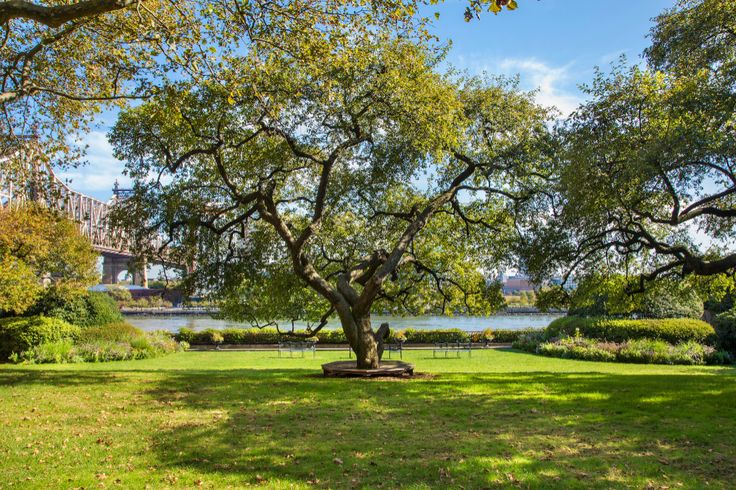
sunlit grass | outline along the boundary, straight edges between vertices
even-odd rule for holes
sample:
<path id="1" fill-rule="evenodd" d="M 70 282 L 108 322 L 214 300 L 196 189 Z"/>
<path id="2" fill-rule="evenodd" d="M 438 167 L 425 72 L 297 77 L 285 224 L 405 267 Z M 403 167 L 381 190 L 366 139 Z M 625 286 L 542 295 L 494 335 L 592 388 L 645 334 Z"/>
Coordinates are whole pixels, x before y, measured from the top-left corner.
<path id="1" fill-rule="evenodd" d="M 731 441 L 736 425 L 736 378 L 730 368 L 651 366 L 566 361 L 507 351 L 474 351 L 472 359 L 432 359 L 431 351 L 406 352 L 404 357 L 431 376 L 412 381 L 324 379 L 316 376 L 322 362 L 347 357 L 345 352 L 317 352 L 317 358 L 279 358 L 272 352 L 191 352 L 145 361 L 59 366 L 0 366 L 0 488 L 186 487 L 349 488 L 475 488 L 511 486 L 553 488 L 703 488 L 731 488 L 736 477 L 736 449 Z"/>

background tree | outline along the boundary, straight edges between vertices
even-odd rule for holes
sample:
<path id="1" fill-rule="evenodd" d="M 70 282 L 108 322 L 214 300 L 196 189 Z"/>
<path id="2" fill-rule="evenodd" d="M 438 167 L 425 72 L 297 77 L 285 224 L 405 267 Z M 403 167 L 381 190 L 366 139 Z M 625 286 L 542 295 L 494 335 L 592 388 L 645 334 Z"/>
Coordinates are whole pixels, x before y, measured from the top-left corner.
<path id="1" fill-rule="evenodd" d="M 495 268 L 505 259 L 513 229 L 511 210 L 533 192 L 549 142 L 546 112 L 512 85 L 473 79 L 454 80 L 433 70 L 442 53 L 394 34 L 359 29 L 346 37 L 334 38 L 317 59 L 297 62 L 284 50 L 255 50 L 236 67 L 240 85 L 173 86 L 149 103 L 123 114 L 111 135 L 117 156 L 127 161 L 138 193 L 121 208 L 118 218 L 150 233 L 163 233 L 197 264 L 197 273 L 188 279 L 220 300 L 225 314 L 261 325 L 276 320 L 305 319 L 312 322 L 307 336 L 324 327 L 332 314 L 337 316 L 362 368 L 379 365 L 383 332 L 373 332 L 371 312 L 486 314 L 504 303 L 497 284 L 488 284 L 482 271 Z"/>
<path id="2" fill-rule="evenodd" d="M 736 3 L 704 0 L 680 2 L 676 8 L 661 14 L 652 32 L 653 44 L 647 52 L 648 68 L 615 66 L 610 75 L 599 73 L 586 92 L 590 97 L 560 129 L 561 149 L 556 172 L 557 184 L 535 202 L 535 221 L 528 221 L 523 228 L 527 233 L 523 249 L 527 268 L 537 283 L 561 272 L 567 280 L 575 269 L 581 277 L 600 267 L 640 278 L 633 290 L 642 290 L 647 282 L 658 278 L 731 274 L 736 270 L 735 228 L 736 196 L 734 109 L 736 105 L 734 58 L 736 54 Z"/>
<path id="3" fill-rule="evenodd" d="M 88 240 L 78 230 L 76 224 L 42 207 L 31 206 L 17 209 L 0 209 L 0 314 L 22 314 L 38 300 L 42 294 L 62 295 L 75 292 L 93 283 L 98 279 L 96 270 L 97 256 Z"/>

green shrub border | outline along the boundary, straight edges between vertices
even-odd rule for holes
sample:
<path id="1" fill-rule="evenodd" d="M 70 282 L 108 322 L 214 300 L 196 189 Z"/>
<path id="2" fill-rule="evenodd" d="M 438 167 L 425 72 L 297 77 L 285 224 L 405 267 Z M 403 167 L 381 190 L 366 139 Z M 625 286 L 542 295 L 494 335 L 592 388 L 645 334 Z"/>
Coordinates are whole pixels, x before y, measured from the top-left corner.
<path id="1" fill-rule="evenodd" d="M 536 332 L 541 332 L 541 329 L 506 330 L 497 330 L 478 332 L 470 332 L 457 329 L 433 330 L 420 330 L 410 328 L 402 330 L 392 330 L 388 341 L 394 341 L 398 338 L 403 338 L 407 344 L 428 344 L 440 342 L 482 342 L 486 339 L 494 343 L 512 343 L 521 336 Z M 173 336 L 176 340 L 198 345 L 214 345 L 218 344 L 239 345 L 275 344 L 284 341 L 296 339 L 280 333 L 274 328 L 225 329 L 221 330 L 209 329 L 196 332 L 188 328 L 182 328 Z M 342 330 L 321 330 L 315 336 L 320 344 L 332 345 L 337 344 L 346 344 L 347 340 Z"/>
<path id="2" fill-rule="evenodd" d="M 664 319 L 614 319 L 594 317 L 588 318 L 582 317 L 568 316 L 553 320 L 545 330 L 545 336 L 550 339 L 559 337 L 581 335 L 586 338 L 617 342 L 639 339 L 650 339 L 661 340 L 674 344 L 690 341 L 711 345 L 716 342 L 716 333 L 713 327 L 704 321 L 686 318 Z"/>

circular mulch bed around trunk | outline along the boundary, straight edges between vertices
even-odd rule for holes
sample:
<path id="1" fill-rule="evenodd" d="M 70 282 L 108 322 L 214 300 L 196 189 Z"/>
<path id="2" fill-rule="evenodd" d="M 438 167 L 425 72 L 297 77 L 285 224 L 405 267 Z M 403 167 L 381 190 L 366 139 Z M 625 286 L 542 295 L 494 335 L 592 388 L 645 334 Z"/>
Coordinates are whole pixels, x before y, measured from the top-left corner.
<path id="1" fill-rule="evenodd" d="M 412 376 L 414 373 L 414 365 L 401 361 L 387 361 L 382 361 L 380 367 L 373 369 L 357 369 L 355 361 L 338 361 L 327 363 L 322 365 L 324 376 L 335 377 L 395 377 Z"/>

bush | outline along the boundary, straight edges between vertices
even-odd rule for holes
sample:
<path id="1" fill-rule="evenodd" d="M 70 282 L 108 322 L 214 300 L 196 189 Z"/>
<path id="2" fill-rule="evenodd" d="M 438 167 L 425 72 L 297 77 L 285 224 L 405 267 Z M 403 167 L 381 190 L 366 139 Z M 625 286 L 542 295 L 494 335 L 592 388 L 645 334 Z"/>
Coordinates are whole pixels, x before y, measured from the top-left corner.
<path id="1" fill-rule="evenodd" d="M 99 335 L 94 338 L 90 337 L 75 344 L 68 340 L 41 344 L 12 357 L 12 362 L 39 363 L 61 363 L 118 361 L 150 358 L 184 350 L 189 346 L 184 342 L 178 343 L 172 339 L 171 335 L 164 332 L 154 332 L 146 333 L 139 330 L 140 334 L 125 341 L 108 340 L 115 335 Z"/>
<path id="2" fill-rule="evenodd" d="M 562 338 L 552 342 L 541 342 L 535 351 L 543 355 L 571 359 L 608 362 L 623 362 L 657 364 L 673 364 L 692 365 L 715 364 L 728 364 L 732 362 L 731 356 L 726 351 L 717 351 L 711 346 L 703 345 L 693 341 L 684 342 L 673 345 L 661 340 L 647 339 L 636 339 L 624 343 L 602 342 L 577 336 L 573 338 L 569 337 Z"/>
<path id="3" fill-rule="evenodd" d="M 712 326 L 703 321 L 685 318 L 671 319 L 621 319 L 587 318 L 567 316 L 555 320 L 544 330 L 548 339 L 566 336 L 573 336 L 577 333 L 585 337 L 616 342 L 623 342 L 636 339 L 656 339 L 674 343 L 693 341 L 700 343 L 712 343 L 715 339 L 715 331 Z"/>
<path id="4" fill-rule="evenodd" d="M 485 342 L 492 342 L 495 338 L 492 328 L 488 328 L 480 332 L 475 332 L 471 334 L 471 338 L 472 342 L 478 343 Z"/>
<path id="5" fill-rule="evenodd" d="M 716 316 L 714 324 L 719 346 L 723 349 L 732 353 L 736 353 L 736 308 L 733 308 Z"/>
<path id="6" fill-rule="evenodd" d="M 403 331 L 407 343 L 428 343 L 428 344 L 444 342 L 466 342 L 470 341 L 470 336 L 468 332 L 458 329 L 434 330 L 417 330 L 409 328 Z"/>
<path id="7" fill-rule="evenodd" d="M 103 326 L 88 327 L 82 330 L 78 338 L 79 343 L 102 341 L 113 342 L 129 342 L 137 338 L 143 337 L 145 333 L 137 327 L 124 322 L 111 323 Z"/>
<path id="8" fill-rule="evenodd" d="M 544 339 L 544 331 L 538 331 L 530 332 L 519 335 L 513 342 L 511 346 L 515 349 L 522 350 L 528 352 L 535 353 Z"/>
<path id="9" fill-rule="evenodd" d="M 514 330 L 494 330 L 494 343 L 513 343 L 521 338 L 529 335 L 533 335 L 538 333 L 542 333 L 545 329 L 527 328 L 528 329 Z"/>
<path id="10" fill-rule="evenodd" d="M 12 353 L 20 353 L 41 344 L 75 339 L 80 333 L 80 328 L 59 319 L 39 316 L 31 317 L 13 317 L 0 320 L 0 360 L 7 360 Z"/>
<path id="11" fill-rule="evenodd" d="M 106 293 L 100 292 L 85 292 L 71 297 L 58 296 L 54 293 L 49 293 L 31 309 L 36 314 L 42 314 L 46 316 L 61 319 L 69 323 L 82 327 L 99 326 L 122 321 L 122 316 L 114 299 Z"/>
<path id="12" fill-rule="evenodd" d="M 670 357 L 670 350 L 671 346 L 665 341 L 652 339 L 636 339 L 628 342 L 622 346 L 619 352 L 619 359 L 624 362 L 639 363 L 672 364 L 668 361 Z"/>
<path id="13" fill-rule="evenodd" d="M 548 342 L 540 344 L 536 352 L 541 354 L 556 357 L 603 362 L 611 362 L 616 360 L 617 356 L 615 351 L 611 351 L 610 346 L 601 346 L 595 341 L 579 337 L 577 338 L 566 338 L 556 342 Z"/>
<path id="14" fill-rule="evenodd" d="M 132 301 L 132 295 L 129 289 L 119 286 L 107 286 L 107 291 L 110 296 L 116 301 L 121 303 L 125 302 Z"/>

